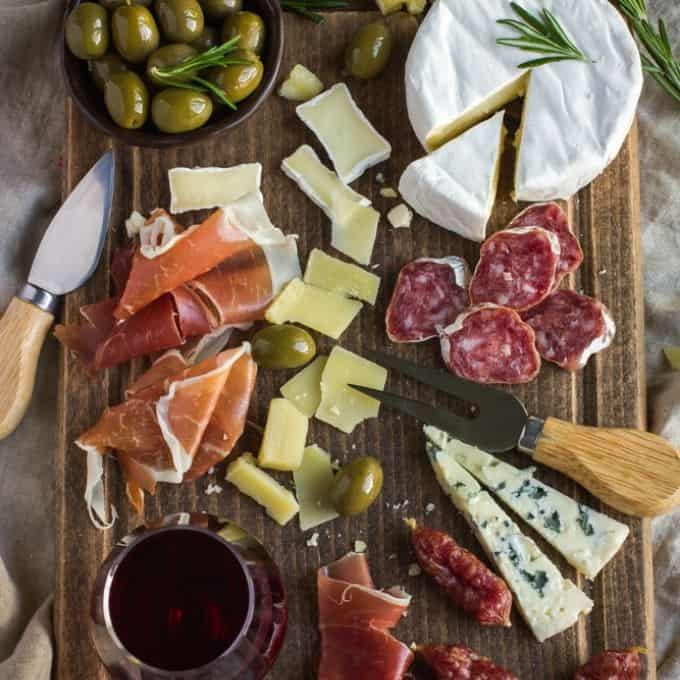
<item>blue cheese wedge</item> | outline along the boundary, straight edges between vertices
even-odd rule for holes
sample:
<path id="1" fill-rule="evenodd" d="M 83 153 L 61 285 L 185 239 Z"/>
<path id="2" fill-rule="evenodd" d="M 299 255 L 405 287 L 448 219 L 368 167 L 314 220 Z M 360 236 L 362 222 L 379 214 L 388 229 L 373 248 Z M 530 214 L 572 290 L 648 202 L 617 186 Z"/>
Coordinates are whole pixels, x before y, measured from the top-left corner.
<path id="1" fill-rule="evenodd" d="M 587 614 L 592 610 L 593 602 L 571 580 L 563 578 L 559 570 L 531 539 L 523 534 L 519 528 L 497 503 L 488 492 L 484 491 L 477 480 L 459 464 L 450 446 L 450 436 L 435 428 L 426 426 L 424 430 L 427 438 L 427 451 L 438 481 L 453 503 L 464 515 L 488 556 L 492 560 L 512 591 L 521 614 L 537 639 L 542 642 L 574 625 L 581 614 Z"/>
<path id="2" fill-rule="evenodd" d="M 483 451 L 450 437 L 445 433 L 439 431 L 437 438 L 464 468 L 489 489 L 506 505 L 531 526 L 573 566 L 588 578 L 593 579 L 620 549 L 629 532 L 627 526 L 567 496 L 534 478 L 534 468 L 520 469 L 506 463 Z"/>

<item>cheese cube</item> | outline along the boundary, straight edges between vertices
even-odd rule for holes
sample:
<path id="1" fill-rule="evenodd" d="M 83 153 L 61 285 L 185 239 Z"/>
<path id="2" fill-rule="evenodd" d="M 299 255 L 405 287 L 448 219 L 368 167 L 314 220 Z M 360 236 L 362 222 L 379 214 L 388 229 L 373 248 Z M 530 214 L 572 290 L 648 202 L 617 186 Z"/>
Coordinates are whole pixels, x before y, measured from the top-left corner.
<path id="1" fill-rule="evenodd" d="M 348 434 L 352 432 L 357 425 L 367 419 L 378 417 L 380 402 L 347 386 L 350 384 L 383 390 L 387 379 L 386 369 L 337 345 L 332 351 L 321 377 L 321 387 L 322 399 L 315 415 L 316 418 L 331 425 Z"/>
<path id="2" fill-rule="evenodd" d="M 345 197 L 335 196 L 333 210 L 337 216 L 332 223 L 331 245 L 344 254 L 361 264 L 366 265 L 370 263 L 377 234 L 377 230 L 380 219 L 380 213 L 372 207 L 348 202 Z"/>
<path id="3" fill-rule="evenodd" d="M 321 376 L 326 364 L 328 357 L 320 355 L 284 384 L 280 389 L 281 394 L 287 399 L 304 415 L 308 418 L 312 417 L 316 411 L 321 401 Z"/>
<path id="4" fill-rule="evenodd" d="M 235 485 L 240 492 L 248 496 L 264 507 L 268 515 L 283 526 L 298 513 L 299 507 L 294 495 L 263 470 L 256 465 L 252 454 L 244 454 L 229 465 L 226 476 L 226 480 Z"/>
<path id="5" fill-rule="evenodd" d="M 300 528 L 304 531 L 315 527 L 332 520 L 339 516 L 329 501 L 329 491 L 334 479 L 334 472 L 329 454 L 315 444 L 305 449 L 301 466 L 293 473 L 298 501 L 300 507 L 299 516 Z"/>
<path id="6" fill-rule="evenodd" d="M 346 297 L 355 298 L 365 301 L 372 305 L 375 304 L 380 284 L 380 278 L 374 274 L 354 265 L 346 263 L 329 255 L 318 249 L 313 249 L 309 257 L 304 277 L 305 282 Z"/>
<path id="7" fill-rule="evenodd" d="M 297 469 L 301 464 L 308 428 L 308 419 L 297 410 L 287 399 L 275 398 L 270 403 L 265 429 L 258 456 L 258 463 L 261 467 L 288 471 Z"/>
<path id="8" fill-rule="evenodd" d="M 299 323 L 335 339 L 339 338 L 359 312 L 363 306 L 361 302 L 348 299 L 340 295 L 306 284 L 297 277 L 289 283 L 269 307 L 265 315 L 266 320 L 275 324 L 280 324 L 288 322 Z"/>

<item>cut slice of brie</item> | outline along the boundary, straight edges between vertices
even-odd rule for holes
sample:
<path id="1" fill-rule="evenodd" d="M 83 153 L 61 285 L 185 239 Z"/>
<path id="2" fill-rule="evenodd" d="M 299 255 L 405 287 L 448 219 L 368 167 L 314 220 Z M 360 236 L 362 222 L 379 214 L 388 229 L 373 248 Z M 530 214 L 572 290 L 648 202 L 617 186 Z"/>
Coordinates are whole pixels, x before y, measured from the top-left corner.
<path id="1" fill-rule="evenodd" d="M 422 216 L 438 225 L 469 239 L 480 242 L 486 238 L 486 226 L 494 204 L 506 131 L 503 124 L 504 112 L 499 112 L 488 120 L 474 127 L 430 154 L 411 163 L 402 174 L 399 184 L 399 190 L 404 199 Z"/>
<path id="2" fill-rule="evenodd" d="M 301 120 L 314 132 L 328 154 L 340 179 L 347 184 L 361 176 L 365 170 L 389 158 L 391 151 L 391 146 L 383 136 L 379 134 L 354 101 L 345 83 L 338 83 L 313 99 L 297 107 L 296 111 Z"/>

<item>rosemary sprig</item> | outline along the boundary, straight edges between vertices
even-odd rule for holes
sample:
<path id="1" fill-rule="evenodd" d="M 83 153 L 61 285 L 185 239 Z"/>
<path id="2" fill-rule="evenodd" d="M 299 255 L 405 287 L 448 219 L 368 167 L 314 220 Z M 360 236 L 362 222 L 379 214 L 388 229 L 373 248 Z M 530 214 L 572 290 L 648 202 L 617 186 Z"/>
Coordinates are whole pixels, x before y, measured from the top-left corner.
<path id="1" fill-rule="evenodd" d="M 658 28 L 653 27 L 648 15 L 645 0 L 619 0 L 620 7 L 629 20 L 636 35 L 646 52 L 642 57 L 643 67 L 646 72 L 650 74 L 666 93 L 677 101 L 680 101 L 680 61 L 674 57 L 667 30 L 662 18 L 658 20 Z"/>
<path id="2" fill-rule="evenodd" d="M 566 60 L 589 61 L 588 57 L 578 48 L 568 36 L 556 18 L 548 9 L 544 9 L 537 15 L 533 15 L 528 11 L 515 2 L 511 2 L 511 7 L 521 19 L 501 19 L 496 22 L 511 28 L 518 32 L 519 37 L 511 38 L 499 38 L 496 42 L 501 45 L 517 48 L 523 51 L 532 52 L 544 56 L 520 63 L 517 68 L 533 68 L 549 63 Z"/>
<path id="3" fill-rule="evenodd" d="M 317 24 L 322 23 L 326 19 L 318 12 L 324 10 L 330 10 L 346 8 L 349 4 L 344 0 L 280 0 L 283 9 L 289 11 L 294 12 L 312 21 Z"/>

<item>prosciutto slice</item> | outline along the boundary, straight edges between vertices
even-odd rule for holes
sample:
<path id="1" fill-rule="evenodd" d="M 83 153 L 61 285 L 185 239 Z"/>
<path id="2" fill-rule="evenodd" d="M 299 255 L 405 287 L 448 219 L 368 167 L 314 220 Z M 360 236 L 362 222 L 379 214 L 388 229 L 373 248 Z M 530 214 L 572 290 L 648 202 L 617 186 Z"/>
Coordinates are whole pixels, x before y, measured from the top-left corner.
<path id="1" fill-rule="evenodd" d="M 404 676 L 413 659 L 411 650 L 391 635 L 389 630 L 397 625 L 406 612 L 410 603 L 410 596 L 398 588 L 386 593 L 374 587 L 365 554 L 350 553 L 339 560 L 320 569 L 317 574 L 319 618 L 319 626 L 321 633 L 321 655 L 317 680 L 354 680 L 359 677 L 365 680 L 399 680 Z"/>

